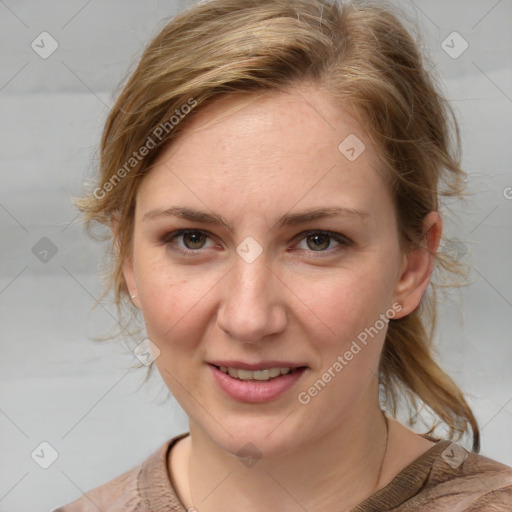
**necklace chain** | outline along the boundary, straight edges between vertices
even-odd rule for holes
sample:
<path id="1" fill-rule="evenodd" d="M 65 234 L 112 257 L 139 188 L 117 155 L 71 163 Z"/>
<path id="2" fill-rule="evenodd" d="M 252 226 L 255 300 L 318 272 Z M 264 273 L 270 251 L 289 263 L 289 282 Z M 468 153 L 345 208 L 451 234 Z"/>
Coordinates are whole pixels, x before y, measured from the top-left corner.
<path id="1" fill-rule="evenodd" d="M 383 455 L 380 464 L 376 482 L 371 492 L 372 495 L 376 490 L 381 477 L 382 469 L 383 469 L 384 461 L 386 457 L 388 446 L 389 429 L 389 425 L 387 417 L 384 411 L 381 410 L 385 423 L 386 432 L 385 443 L 385 447 Z"/>

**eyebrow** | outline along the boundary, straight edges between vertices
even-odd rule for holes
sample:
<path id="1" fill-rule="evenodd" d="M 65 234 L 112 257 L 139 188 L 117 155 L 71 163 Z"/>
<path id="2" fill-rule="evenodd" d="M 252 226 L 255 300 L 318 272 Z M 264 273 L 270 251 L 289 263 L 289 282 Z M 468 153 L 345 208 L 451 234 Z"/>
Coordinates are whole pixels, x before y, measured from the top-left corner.
<path id="1" fill-rule="evenodd" d="M 327 207 L 310 209 L 295 213 L 288 213 L 279 218 L 272 230 L 280 227 L 298 225 L 325 218 L 330 218 L 340 216 L 364 220 L 369 217 L 369 212 L 352 208 L 336 207 Z M 168 217 L 177 217 L 200 223 L 215 225 L 221 225 L 227 228 L 230 232 L 234 232 L 233 226 L 225 219 L 221 215 L 205 212 L 188 207 L 176 206 L 164 209 L 159 208 L 148 211 L 143 215 L 142 222 L 161 216 Z"/>

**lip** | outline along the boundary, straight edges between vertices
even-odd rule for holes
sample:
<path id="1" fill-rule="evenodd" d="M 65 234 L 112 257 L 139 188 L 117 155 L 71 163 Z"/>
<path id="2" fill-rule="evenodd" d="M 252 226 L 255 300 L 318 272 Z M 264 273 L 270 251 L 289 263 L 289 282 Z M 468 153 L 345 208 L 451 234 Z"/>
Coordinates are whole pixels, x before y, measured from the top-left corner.
<path id="1" fill-rule="evenodd" d="M 208 364 L 213 376 L 214 380 L 221 391 L 231 398 L 237 401 L 247 403 L 263 403 L 275 400 L 291 389 L 302 377 L 307 369 L 307 367 L 298 365 L 292 366 L 286 366 L 287 363 L 264 362 L 267 364 L 271 363 L 271 366 L 253 365 L 235 366 L 234 360 L 228 363 L 233 367 L 251 370 L 257 366 L 256 371 L 258 369 L 276 367 L 292 367 L 298 369 L 290 373 L 275 378 L 268 381 L 254 381 L 256 380 L 245 381 L 234 378 L 224 373 L 212 363 Z M 227 366 L 224 364 L 217 366 Z M 240 365 L 240 362 L 235 363 Z"/>
<path id="2" fill-rule="evenodd" d="M 287 362 L 272 360 L 268 360 L 262 361 L 258 363 L 252 364 L 240 361 L 230 360 L 216 360 L 214 361 L 208 361 L 209 365 L 228 367 L 247 370 L 251 371 L 255 371 L 272 368 L 294 368 L 305 367 L 308 366 L 304 363 L 299 363 Z"/>

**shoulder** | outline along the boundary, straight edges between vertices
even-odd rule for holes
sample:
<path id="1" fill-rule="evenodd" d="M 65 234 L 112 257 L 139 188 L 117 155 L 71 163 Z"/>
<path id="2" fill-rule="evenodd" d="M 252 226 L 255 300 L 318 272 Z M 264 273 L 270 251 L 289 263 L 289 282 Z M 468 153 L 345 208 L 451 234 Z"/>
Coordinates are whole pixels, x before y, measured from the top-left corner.
<path id="1" fill-rule="evenodd" d="M 161 468 L 165 468 L 162 462 L 166 460 L 167 451 L 182 437 L 188 434 L 182 434 L 165 442 L 144 461 L 108 482 L 86 492 L 79 498 L 73 502 L 53 510 L 52 512 L 96 512 L 100 510 L 104 512 L 117 512 L 121 510 L 127 512 L 143 510 L 146 503 L 146 482 L 149 473 L 162 481 L 161 485 L 165 486 L 168 482 L 167 475 Z M 160 482 L 152 481 L 156 486 Z"/>
<path id="2" fill-rule="evenodd" d="M 351 512 L 372 512 L 384 510 L 401 512 L 512 512 L 512 468 L 481 455 L 465 450 L 460 444 L 446 440 L 437 440 L 436 444 L 398 473 L 388 485 L 378 491 L 354 509 Z"/>
<path id="3" fill-rule="evenodd" d="M 418 510 L 462 512 L 503 512 L 512 510 L 512 468 L 477 453 L 469 452 L 456 442 L 445 441 L 437 444 L 428 478 L 422 490 L 413 500 Z"/>
<path id="4" fill-rule="evenodd" d="M 140 503 L 140 498 L 137 486 L 138 478 L 142 467 L 142 463 L 108 482 L 84 493 L 81 497 L 71 503 L 56 509 L 51 512 L 97 512 L 99 508 L 103 512 L 110 512 L 116 510 L 124 510 L 128 511 L 135 510 Z"/>

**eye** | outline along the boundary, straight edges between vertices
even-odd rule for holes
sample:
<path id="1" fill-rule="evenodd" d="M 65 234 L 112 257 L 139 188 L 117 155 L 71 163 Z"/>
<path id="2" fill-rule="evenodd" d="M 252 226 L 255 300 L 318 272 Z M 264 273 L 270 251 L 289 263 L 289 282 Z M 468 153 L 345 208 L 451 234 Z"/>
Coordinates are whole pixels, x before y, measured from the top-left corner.
<path id="1" fill-rule="evenodd" d="M 211 238 L 207 232 L 199 230 L 187 229 L 180 229 L 167 234 L 161 239 L 162 243 L 171 249 L 189 255 L 199 254 L 201 249 L 209 248 L 205 244 Z M 309 252 L 326 252 L 330 253 L 351 245 L 351 241 L 347 238 L 340 234 L 327 231 L 307 231 L 298 235 L 300 242 L 305 241 L 306 247 L 300 247 L 300 243 L 294 247 Z M 333 239 L 337 245 L 333 247 Z"/>
<path id="2" fill-rule="evenodd" d="M 306 244 L 305 250 L 309 250 L 315 252 L 331 252 L 326 249 L 331 249 L 335 250 L 343 246 L 348 246 L 352 243 L 347 238 L 339 234 L 326 231 L 308 231 L 310 232 L 301 233 L 301 242 L 304 240 Z M 338 244 L 332 247 L 332 243 L 333 240 Z M 304 249 L 304 247 L 299 247 L 300 243 L 297 247 L 300 249 Z"/>
<path id="3" fill-rule="evenodd" d="M 205 248 L 206 240 L 210 238 L 207 233 L 199 230 L 193 230 L 181 229 L 167 234 L 163 237 L 162 242 L 173 249 L 189 254 L 190 253 L 198 252 L 199 249 Z M 176 240 L 181 240 L 182 244 L 176 243 Z"/>

